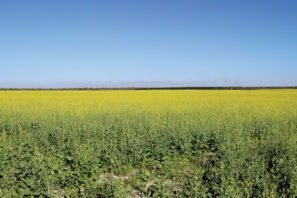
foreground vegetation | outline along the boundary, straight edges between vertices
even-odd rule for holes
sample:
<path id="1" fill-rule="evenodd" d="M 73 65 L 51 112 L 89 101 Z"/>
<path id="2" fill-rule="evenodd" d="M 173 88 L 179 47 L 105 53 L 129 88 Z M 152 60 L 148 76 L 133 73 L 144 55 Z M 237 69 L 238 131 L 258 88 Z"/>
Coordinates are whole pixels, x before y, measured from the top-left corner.
<path id="1" fill-rule="evenodd" d="M 0 197 L 123 197 L 295 197 L 297 193 L 297 90 L 254 90 L 250 91 L 236 90 L 147 90 L 117 91 L 0 91 Z"/>

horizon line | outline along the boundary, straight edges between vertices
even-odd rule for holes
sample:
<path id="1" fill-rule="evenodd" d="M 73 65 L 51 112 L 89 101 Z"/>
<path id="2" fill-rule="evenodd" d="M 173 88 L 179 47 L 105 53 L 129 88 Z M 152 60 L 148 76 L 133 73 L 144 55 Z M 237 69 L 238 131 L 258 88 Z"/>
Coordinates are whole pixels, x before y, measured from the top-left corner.
<path id="1" fill-rule="evenodd" d="M 167 90 L 185 90 L 189 89 L 196 90 L 245 90 L 266 89 L 297 89 L 297 85 L 295 86 L 186 86 L 180 87 L 176 86 L 160 87 L 87 87 L 59 88 L 0 88 L 1 91 L 26 90 L 37 90 L 35 91 L 42 90 L 93 90 Z"/>

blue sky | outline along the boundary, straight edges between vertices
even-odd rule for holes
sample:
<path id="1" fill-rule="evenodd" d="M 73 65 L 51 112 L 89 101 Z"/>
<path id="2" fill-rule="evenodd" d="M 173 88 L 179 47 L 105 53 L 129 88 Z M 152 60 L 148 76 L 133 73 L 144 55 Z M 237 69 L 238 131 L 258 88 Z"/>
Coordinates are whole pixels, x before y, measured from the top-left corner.
<path id="1" fill-rule="evenodd" d="M 291 0 L 250 0 L 246 1 L 216 0 L 151 0 L 147 1 L 143 0 L 107 0 L 99 1 L 77 0 L 11 1 L 5 0 L 0 2 L 0 87 L 58 87 L 159 86 L 214 86 L 221 85 L 225 86 L 288 85 L 297 85 L 297 1 Z"/>

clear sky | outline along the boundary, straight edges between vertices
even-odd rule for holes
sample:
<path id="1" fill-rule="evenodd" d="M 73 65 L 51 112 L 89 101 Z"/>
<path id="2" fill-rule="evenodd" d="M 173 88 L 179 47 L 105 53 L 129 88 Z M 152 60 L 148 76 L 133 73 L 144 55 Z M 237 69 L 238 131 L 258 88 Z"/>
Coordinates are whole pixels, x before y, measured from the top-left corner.
<path id="1" fill-rule="evenodd" d="M 78 87 L 123 86 L 144 86 L 191 85 L 195 86 L 230 85 L 252 86 L 259 85 L 297 85 L 297 1 L 293 0 L 223 0 L 120 0 L 45 0 L 27 1 L 2 0 L 0 4 L 0 87 Z"/>

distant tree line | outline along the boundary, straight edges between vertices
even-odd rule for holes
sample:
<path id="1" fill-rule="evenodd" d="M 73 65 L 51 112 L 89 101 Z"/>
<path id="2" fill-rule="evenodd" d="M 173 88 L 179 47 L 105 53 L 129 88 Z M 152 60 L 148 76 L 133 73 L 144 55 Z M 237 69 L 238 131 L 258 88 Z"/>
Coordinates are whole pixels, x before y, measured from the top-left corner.
<path id="1" fill-rule="evenodd" d="M 207 87 L 132 87 L 112 88 L 63 88 L 0 88 L 0 90 L 56 90 L 54 91 L 61 90 L 88 90 L 248 90 L 267 89 L 297 89 L 297 86 L 259 86 L 255 87 L 233 86 L 219 86 L 213 87 L 215 86 L 211 86 Z"/>

